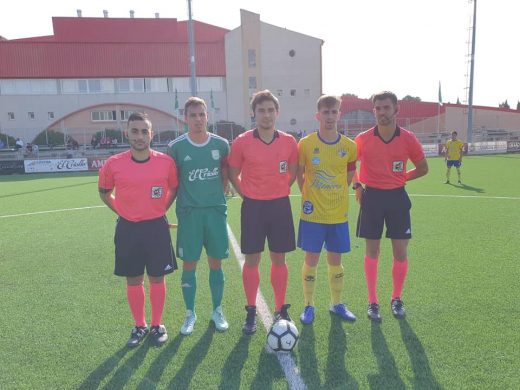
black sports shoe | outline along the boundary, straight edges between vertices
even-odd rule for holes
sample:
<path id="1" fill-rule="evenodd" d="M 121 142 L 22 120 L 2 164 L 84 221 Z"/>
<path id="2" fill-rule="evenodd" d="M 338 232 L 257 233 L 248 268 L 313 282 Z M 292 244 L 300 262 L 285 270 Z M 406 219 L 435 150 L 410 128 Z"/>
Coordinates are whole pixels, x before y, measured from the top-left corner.
<path id="1" fill-rule="evenodd" d="M 396 318 L 400 319 L 405 317 L 405 310 L 403 301 L 398 297 L 399 298 L 392 299 L 391 304 L 391 309 L 394 316 Z"/>
<path id="2" fill-rule="evenodd" d="M 131 335 L 127 342 L 127 346 L 132 348 L 138 346 L 141 342 L 146 336 L 149 332 L 149 329 L 145 326 L 136 326 L 131 330 Z"/>
<path id="3" fill-rule="evenodd" d="M 367 314 L 369 319 L 376 322 L 381 322 L 382 319 L 381 318 L 379 311 L 379 305 L 376 303 L 370 303 L 368 306 Z"/>
<path id="4" fill-rule="evenodd" d="M 291 305 L 289 304 L 285 304 L 281 307 L 280 311 L 276 311 L 274 314 L 274 322 L 276 322 L 281 319 L 287 320 L 288 321 L 293 322 L 291 318 L 288 313 L 288 309 L 289 309 Z"/>
<path id="5" fill-rule="evenodd" d="M 158 346 L 160 346 L 164 344 L 168 339 L 168 335 L 166 329 L 164 325 L 158 325 L 156 326 L 152 326 L 150 330 L 150 335 L 153 339 L 154 343 Z"/>
<path id="6" fill-rule="evenodd" d="M 257 329 L 256 318 L 256 306 L 251 306 L 247 305 L 249 306 L 245 306 L 246 312 L 247 310 L 247 315 L 244 324 L 242 328 L 243 333 L 247 335 L 251 335 L 255 333 Z"/>

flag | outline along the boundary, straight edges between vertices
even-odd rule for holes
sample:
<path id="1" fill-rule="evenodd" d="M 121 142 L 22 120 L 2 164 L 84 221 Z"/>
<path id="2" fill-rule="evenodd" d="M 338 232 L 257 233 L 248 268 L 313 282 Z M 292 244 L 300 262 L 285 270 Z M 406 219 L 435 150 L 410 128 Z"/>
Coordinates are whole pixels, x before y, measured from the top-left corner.
<path id="1" fill-rule="evenodd" d="M 179 108 L 179 104 L 178 100 L 177 89 L 175 89 L 175 110 L 177 111 Z"/>
<path id="2" fill-rule="evenodd" d="M 441 84 L 439 80 L 438 96 L 438 99 L 439 105 L 443 105 L 441 90 Z"/>
<path id="3" fill-rule="evenodd" d="M 211 88 L 210 97 L 210 105 L 211 109 L 214 109 L 215 108 L 213 95 L 213 91 Z"/>

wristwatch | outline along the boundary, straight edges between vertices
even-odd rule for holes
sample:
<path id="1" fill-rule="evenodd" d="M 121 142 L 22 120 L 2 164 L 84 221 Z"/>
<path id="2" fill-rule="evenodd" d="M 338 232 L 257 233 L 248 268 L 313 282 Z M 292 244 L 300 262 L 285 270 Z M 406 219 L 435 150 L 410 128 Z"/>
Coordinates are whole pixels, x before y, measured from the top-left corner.
<path id="1" fill-rule="evenodd" d="M 359 182 L 357 182 L 353 184 L 352 189 L 355 190 L 356 190 L 361 187 L 362 189 L 362 184 Z"/>

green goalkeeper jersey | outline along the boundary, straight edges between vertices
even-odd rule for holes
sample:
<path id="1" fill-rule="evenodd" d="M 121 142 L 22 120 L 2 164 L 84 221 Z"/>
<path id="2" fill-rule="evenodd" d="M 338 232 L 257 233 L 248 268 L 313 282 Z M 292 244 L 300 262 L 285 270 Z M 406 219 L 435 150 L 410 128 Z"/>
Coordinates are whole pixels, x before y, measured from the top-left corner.
<path id="1" fill-rule="evenodd" d="M 177 167 L 179 184 L 176 203 L 176 208 L 179 209 L 195 207 L 196 208 L 213 207 L 218 206 L 226 208 L 226 202 L 222 180 L 222 167 L 227 165 L 227 158 L 229 154 L 229 144 L 227 140 L 212 133 L 208 133 L 209 136 L 206 142 L 202 144 L 197 144 L 191 141 L 187 133 L 170 142 L 167 153 L 174 159 Z"/>

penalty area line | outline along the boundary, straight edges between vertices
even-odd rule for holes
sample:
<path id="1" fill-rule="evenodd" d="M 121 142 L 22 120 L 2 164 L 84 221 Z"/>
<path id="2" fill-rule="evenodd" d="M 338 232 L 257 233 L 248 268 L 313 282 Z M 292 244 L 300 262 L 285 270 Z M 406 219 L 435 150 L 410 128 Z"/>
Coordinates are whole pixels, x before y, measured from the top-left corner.
<path id="1" fill-rule="evenodd" d="M 275 353 L 280 365 L 282 367 L 290 389 L 295 390 L 306 389 L 306 386 L 300 374 L 300 371 L 293 358 L 290 353 Z M 259 316 L 262 323 L 267 331 L 269 331 L 273 318 L 265 299 L 259 288 L 256 303 Z M 228 223 L 227 228 L 230 242 L 235 255 L 241 270 L 243 267 L 245 262 L 245 258 L 241 251 L 240 247 Z M 266 345 L 266 352 L 274 353 Z"/>

